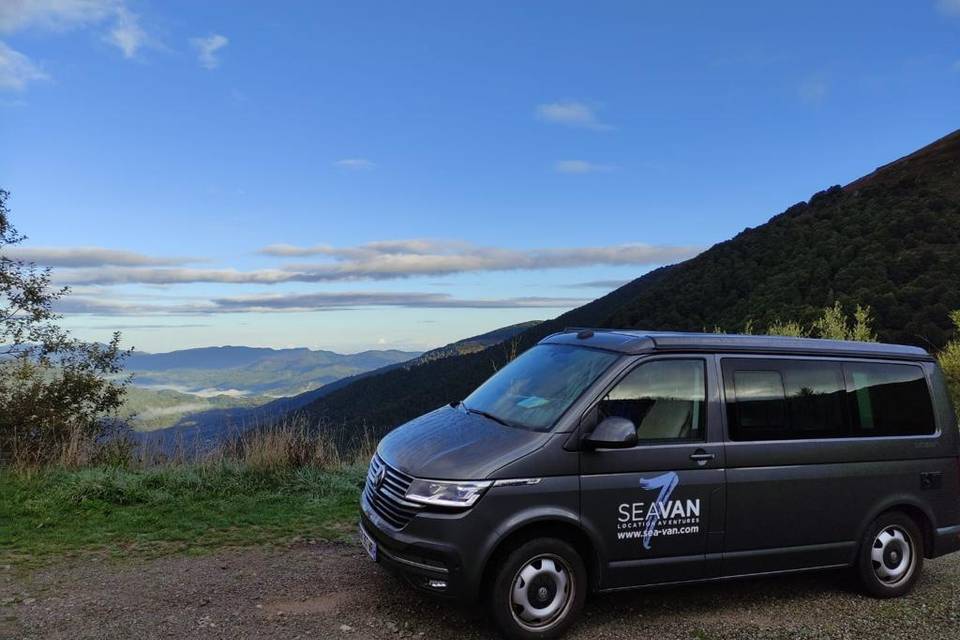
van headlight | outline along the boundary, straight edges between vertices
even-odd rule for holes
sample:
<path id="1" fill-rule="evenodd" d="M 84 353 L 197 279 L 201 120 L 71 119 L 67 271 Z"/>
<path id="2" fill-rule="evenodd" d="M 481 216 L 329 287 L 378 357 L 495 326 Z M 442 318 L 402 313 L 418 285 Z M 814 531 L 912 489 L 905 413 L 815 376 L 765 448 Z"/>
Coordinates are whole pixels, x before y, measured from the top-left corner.
<path id="1" fill-rule="evenodd" d="M 446 481 L 414 479 L 407 490 L 405 497 L 412 501 L 427 505 L 447 507 L 464 508 L 471 507 L 482 495 L 492 483 L 491 481 Z"/>

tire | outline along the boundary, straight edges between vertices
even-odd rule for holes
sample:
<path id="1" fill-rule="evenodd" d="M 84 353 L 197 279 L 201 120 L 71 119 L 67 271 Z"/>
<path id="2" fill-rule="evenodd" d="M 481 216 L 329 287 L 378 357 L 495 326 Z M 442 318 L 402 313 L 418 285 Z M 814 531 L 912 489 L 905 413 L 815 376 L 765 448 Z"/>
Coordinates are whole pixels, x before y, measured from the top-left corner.
<path id="1" fill-rule="evenodd" d="M 878 598 L 891 598 L 903 596 L 912 590 L 921 573 L 924 558 L 923 537 L 920 528 L 912 518 L 901 512 L 888 512 L 880 516 L 867 528 L 859 550 L 858 569 L 861 582 L 867 593 Z"/>
<path id="2" fill-rule="evenodd" d="M 492 616 L 500 632 L 510 640 L 537 640 L 557 638 L 564 634 L 577 619 L 582 608 L 588 587 L 587 572 L 582 558 L 568 542 L 554 538 L 542 538 L 528 541 L 510 552 L 499 564 L 495 571 L 489 603 Z"/>

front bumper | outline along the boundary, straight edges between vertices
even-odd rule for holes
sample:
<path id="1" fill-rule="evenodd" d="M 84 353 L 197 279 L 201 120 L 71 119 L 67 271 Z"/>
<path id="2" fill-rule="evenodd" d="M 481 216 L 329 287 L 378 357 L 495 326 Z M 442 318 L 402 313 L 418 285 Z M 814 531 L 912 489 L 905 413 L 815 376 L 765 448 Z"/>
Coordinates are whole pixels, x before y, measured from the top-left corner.
<path id="1" fill-rule="evenodd" d="M 465 572 L 462 554 L 450 543 L 405 531 L 409 526 L 399 530 L 392 527 L 373 511 L 365 495 L 361 497 L 361 509 L 360 528 L 377 543 L 378 564 L 419 590 L 436 596 L 461 600 L 471 600 L 476 594 L 476 582 L 469 573 Z"/>

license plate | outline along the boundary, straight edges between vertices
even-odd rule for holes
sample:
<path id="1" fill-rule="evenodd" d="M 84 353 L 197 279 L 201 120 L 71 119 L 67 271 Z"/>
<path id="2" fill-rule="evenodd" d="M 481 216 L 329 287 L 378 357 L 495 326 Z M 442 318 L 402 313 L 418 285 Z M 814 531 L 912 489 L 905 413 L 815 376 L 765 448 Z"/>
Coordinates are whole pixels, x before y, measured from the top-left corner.
<path id="1" fill-rule="evenodd" d="M 359 535 L 361 543 L 363 547 L 371 558 L 372 560 L 377 561 L 377 544 L 366 532 L 361 526 L 359 529 Z"/>

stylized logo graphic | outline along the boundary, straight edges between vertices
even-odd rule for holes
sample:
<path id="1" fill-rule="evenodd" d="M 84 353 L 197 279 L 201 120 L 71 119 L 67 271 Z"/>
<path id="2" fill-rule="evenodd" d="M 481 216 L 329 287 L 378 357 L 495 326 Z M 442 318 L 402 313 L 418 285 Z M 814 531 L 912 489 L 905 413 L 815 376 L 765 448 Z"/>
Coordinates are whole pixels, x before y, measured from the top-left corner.
<path id="1" fill-rule="evenodd" d="M 671 498 L 679 483 L 679 475 L 675 472 L 669 472 L 650 478 L 641 478 L 639 484 L 641 489 L 658 492 L 656 498 L 650 503 L 640 501 L 620 504 L 618 510 L 617 539 L 622 540 L 640 539 L 644 548 L 650 550 L 653 537 L 666 537 L 678 535 L 696 534 L 700 532 L 700 512 L 701 506 L 699 498 L 680 500 Z"/>
<path id="2" fill-rule="evenodd" d="M 385 466 L 381 466 L 376 475 L 374 482 L 374 487 L 376 490 L 380 490 L 385 480 L 386 470 Z"/>
<path id="3" fill-rule="evenodd" d="M 660 490 L 655 504 L 664 504 L 668 502 L 674 490 L 679 483 L 679 478 L 676 472 L 669 472 L 650 479 L 640 479 L 641 488 L 649 490 Z M 652 508 L 647 514 L 643 531 L 642 543 L 645 549 L 650 549 L 653 533 L 662 515 L 666 515 L 664 508 Z"/>

